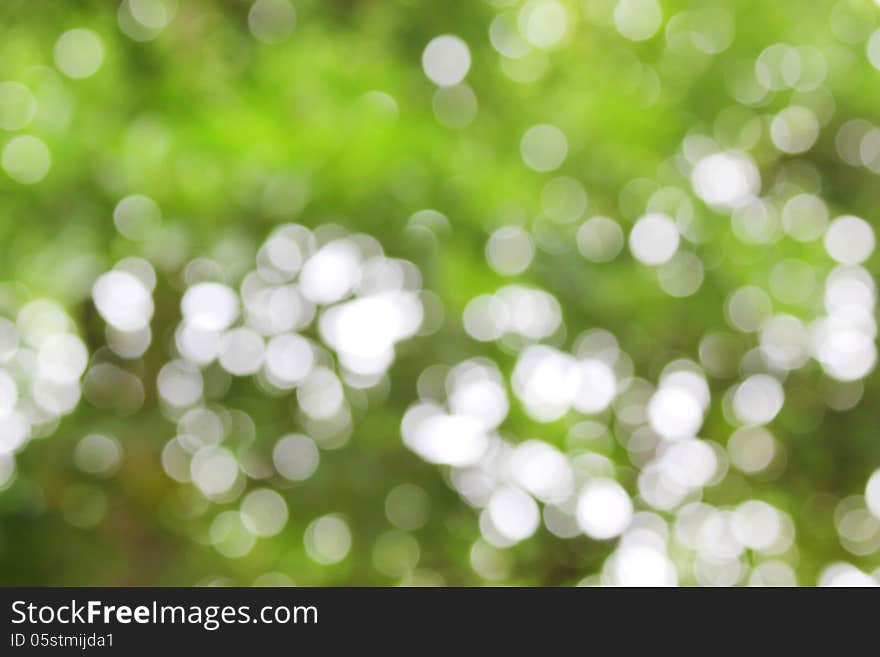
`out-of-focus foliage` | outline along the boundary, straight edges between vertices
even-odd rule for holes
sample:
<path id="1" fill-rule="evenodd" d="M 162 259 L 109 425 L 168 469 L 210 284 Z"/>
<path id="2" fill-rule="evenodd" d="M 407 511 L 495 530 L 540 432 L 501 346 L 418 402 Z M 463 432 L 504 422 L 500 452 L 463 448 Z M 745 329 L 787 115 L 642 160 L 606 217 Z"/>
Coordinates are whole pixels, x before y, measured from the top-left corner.
<path id="1" fill-rule="evenodd" d="M 0 6 L 0 576 L 2 584 L 519 584 L 859 584 L 880 579 L 880 443 L 877 432 L 875 236 L 880 169 L 880 7 L 870 0 L 820 0 L 804 3 L 739 0 L 491 0 L 468 2 L 318 0 L 61 2 L 5 0 Z"/>

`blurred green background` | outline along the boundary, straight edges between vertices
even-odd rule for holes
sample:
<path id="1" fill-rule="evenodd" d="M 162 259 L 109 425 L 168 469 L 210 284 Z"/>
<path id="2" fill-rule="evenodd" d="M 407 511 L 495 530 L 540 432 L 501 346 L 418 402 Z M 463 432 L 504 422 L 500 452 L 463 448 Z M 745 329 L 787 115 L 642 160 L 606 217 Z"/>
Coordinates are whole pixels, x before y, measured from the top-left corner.
<path id="1" fill-rule="evenodd" d="M 759 584 L 876 583 L 880 559 L 880 490 L 878 433 L 873 235 L 880 184 L 880 7 L 870 0 L 794 2 L 651 0 L 490 0 L 467 2 L 328 0 L 58 2 L 5 0 L 0 9 L 0 317 L 0 363 L 16 391 L 7 386 L 0 496 L 0 583 L 7 585 L 185 585 L 198 584 L 397 585 L 564 585 L 600 583 Z M 341 446 L 317 439 L 321 464 L 303 481 L 290 481 L 272 468 L 272 449 L 283 435 L 312 433 L 294 391 L 271 391 L 250 376 L 228 376 L 216 362 L 205 367 L 204 405 L 224 421 L 224 445 L 241 463 L 252 457 L 270 469 L 243 467 L 229 493 L 211 498 L 201 486 L 171 479 L 161 457 L 184 411 L 167 408 L 156 388 L 160 370 L 179 355 L 175 342 L 184 291 L 198 281 L 218 280 L 237 290 L 266 239 L 291 222 L 309 228 L 320 246 L 332 235 L 364 233 L 377 239 L 388 257 L 410 261 L 421 271 L 423 329 L 399 343 L 387 373 L 364 390 L 345 384 L 347 427 Z M 479 356 L 497 363 L 511 408 L 499 430 L 510 445 L 538 439 L 562 454 L 579 491 L 598 480 L 619 482 L 637 512 L 622 539 L 548 529 L 546 501 L 520 481 L 503 485 L 539 500 L 477 505 L 458 494 L 461 468 L 427 462 L 402 442 L 401 419 L 430 382 L 422 373 Z M 696 439 L 712 443 L 712 473 L 666 504 L 651 496 L 644 472 L 674 442 L 645 414 L 651 391 L 622 404 L 627 393 L 656 385 L 667 363 L 689 358 L 711 393 Z M 576 354 L 579 334 L 599 327 L 617 339 L 617 402 L 590 413 L 568 407 L 548 418 L 532 411 L 511 376 L 533 341 Z M 82 399 L 54 412 L 30 386 L 42 352 L 20 311 L 39 298 L 59 304 L 90 355 Z M 156 275 L 149 347 L 131 358 L 114 347 L 92 296 L 95 279 L 131 256 L 151 263 Z M 544 335 L 478 340 L 466 320 L 472 300 L 511 284 L 544 290 L 558 302 L 559 321 Z M 761 421 L 736 408 L 736 385 L 764 371 L 783 383 L 784 405 Z M 633 226 L 647 213 L 660 213 L 674 226 L 678 255 L 653 265 L 639 255 Z M 825 353 L 818 321 L 841 309 L 829 280 L 843 283 L 843 366 Z M 277 497 L 247 497 L 263 488 L 279 492 L 285 507 L 281 526 L 255 530 L 239 513 L 248 498 L 274 523 Z M 92 371 L 110 363 L 135 398 L 111 383 L 108 403 L 89 388 L 112 370 Z M 127 229 L 118 204 L 133 194 L 146 200 Z M 740 425 L 767 425 L 760 439 L 730 443 Z M 838 243 L 828 235 L 840 215 L 861 217 L 861 224 L 839 224 Z M 13 413 L 28 425 L 26 438 L 11 440 Z M 587 222 L 598 215 L 615 221 L 606 235 Z M 317 320 L 299 332 L 321 344 Z M 678 473 L 701 468 L 685 451 Z M 745 320 L 731 300 L 743 288 Z M 513 314 L 545 313 L 523 301 Z M 528 141 L 535 125 L 556 127 Z M 662 236 L 651 235 L 642 247 L 650 253 Z M 328 347 L 329 368 L 343 370 Z"/>

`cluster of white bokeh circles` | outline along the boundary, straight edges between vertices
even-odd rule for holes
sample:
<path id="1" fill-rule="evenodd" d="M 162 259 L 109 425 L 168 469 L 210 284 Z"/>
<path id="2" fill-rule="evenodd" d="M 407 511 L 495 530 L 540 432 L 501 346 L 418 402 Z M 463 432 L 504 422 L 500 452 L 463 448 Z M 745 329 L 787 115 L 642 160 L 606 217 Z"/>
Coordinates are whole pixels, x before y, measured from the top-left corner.
<path id="1" fill-rule="evenodd" d="M 120 261 L 110 270 L 97 278 L 92 287 L 92 299 L 98 312 L 106 324 L 105 334 L 108 346 L 119 358 L 132 359 L 142 356 L 149 347 L 152 341 L 151 321 L 154 313 L 154 303 L 152 295 L 156 285 L 156 274 L 151 264 L 142 258 L 130 257 Z"/>
<path id="2" fill-rule="evenodd" d="M 288 225 L 278 228 L 261 247 L 257 256 L 257 268 L 245 276 L 238 292 L 222 281 L 206 280 L 193 283 L 184 293 L 181 303 L 182 320 L 176 332 L 176 348 L 182 360 L 202 369 L 216 362 L 232 376 L 257 376 L 262 386 L 274 392 L 296 390 L 303 410 L 316 420 L 333 416 L 342 403 L 342 383 L 362 389 L 378 384 L 394 360 L 396 343 L 417 333 L 424 315 L 419 293 L 421 279 L 417 268 L 408 262 L 385 257 L 377 240 L 361 235 L 335 237 L 320 243 L 312 232 L 301 226 Z M 342 382 L 334 371 L 326 348 L 303 333 L 316 319 L 321 342 L 332 350 L 341 365 Z M 188 397 L 178 404 L 173 393 L 162 398 L 175 405 L 190 405 Z"/>
<path id="3" fill-rule="evenodd" d="M 381 384 L 394 360 L 396 344 L 418 333 L 423 321 L 420 271 L 410 262 L 386 257 L 379 242 L 364 234 L 351 235 L 332 225 L 312 231 L 300 225 L 286 224 L 275 229 L 256 252 L 256 267 L 244 276 L 237 290 L 230 286 L 214 268 L 204 267 L 205 276 L 190 281 L 180 301 L 181 319 L 174 333 L 173 359 L 161 368 L 156 383 L 165 414 L 177 423 L 177 433 L 163 449 L 163 465 L 169 476 L 182 483 L 191 482 L 208 499 L 225 505 L 245 494 L 250 480 L 264 482 L 277 474 L 279 481 L 300 482 L 312 476 L 320 464 L 320 449 L 340 448 L 350 437 L 353 419 L 346 389 L 361 390 Z M 265 393 L 274 396 L 294 395 L 296 417 L 304 432 L 293 431 L 278 438 L 268 459 L 249 448 L 257 435 L 253 421 L 247 414 L 210 400 L 206 390 L 208 379 L 219 371 L 228 377 L 252 377 Z M 223 511 L 211 527 L 211 543 L 229 557 L 247 554 L 258 537 L 278 534 L 287 520 L 287 504 L 279 493 L 267 487 L 246 494 L 238 511 Z M 333 563 L 348 551 L 323 544 L 335 536 L 341 519 L 330 515 L 305 536 L 310 555 L 321 563 Z M 115 304 L 102 312 L 109 321 L 123 322 L 145 313 L 146 301 L 131 293 L 125 299 L 130 311 Z M 132 285 L 132 280 L 115 277 L 108 280 Z"/>
<path id="4" fill-rule="evenodd" d="M 614 586 L 667 586 L 690 583 L 708 586 L 731 586 L 746 580 L 748 584 L 760 586 L 775 585 L 792 586 L 797 584 L 795 571 L 783 557 L 793 544 L 794 537 L 792 520 L 786 513 L 763 501 L 747 500 L 734 507 L 722 509 L 697 501 L 687 503 L 678 510 L 673 526 L 669 526 L 662 517 L 652 512 L 637 512 L 628 529 L 620 538 L 617 548 L 606 561 L 600 575 L 583 581 L 586 585 L 599 583 Z"/>
<path id="5" fill-rule="evenodd" d="M 540 422 L 551 422 L 561 418 L 573 409 L 586 414 L 601 413 L 613 402 L 618 390 L 618 379 L 611 362 L 601 354 L 574 355 L 546 345 L 530 345 L 521 352 L 517 360 L 511 379 L 514 392 L 529 416 Z"/>
<path id="6" fill-rule="evenodd" d="M 0 315 L 0 489 L 11 482 L 15 473 L 15 456 L 24 449 L 31 440 L 48 437 L 54 432 L 60 419 L 74 410 L 82 397 L 82 378 L 89 364 L 89 355 L 85 344 L 77 334 L 75 324 L 64 308 L 49 299 L 37 299 L 22 306 L 13 319 Z"/>
<path id="7" fill-rule="evenodd" d="M 830 115 L 820 106 L 793 101 L 765 121 L 740 124 L 738 137 L 720 142 L 695 134 L 685 139 L 676 166 L 684 179 L 682 187 L 657 187 L 626 236 L 616 220 L 600 216 L 589 218 L 577 230 L 578 251 L 588 260 L 600 264 L 614 259 L 627 241 L 634 260 L 656 270 L 660 287 L 672 297 L 688 297 L 701 287 L 705 273 L 701 257 L 681 247 L 707 239 L 688 191 L 714 213 L 728 216 L 735 237 L 749 244 L 772 244 L 784 238 L 803 243 L 820 242 L 835 265 L 825 280 L 822 315 L 802 318 L 791 312 L 774 312 L 774 300 L 810 311 L 821 289 L 813 268 L 797 258 L 778 262 L 770 275 L 770 295 L 757 285 L 735 289 L 723 309 L 733 331 L 752 336 L 758 344 L 741 358 L 739 379 L 720 400 L 725 418 L 736 427 L 726 447 L 698 436 L 712 401 L 703 367 L 686 359 L 668 363 L 656 386 L 633 376 L 631 361 L 603 331 L 587 343 L 599 348 L 593 354 L 576 347 L 573 355 L 551 345 L 566 336 L 558 301 L 547 292 L 514 284 L 473 299 L 463 311 L 465 332 L 480 342 L 496 341 L 519 354 L 509 382 L 525 413 L 539 423 L 556 422 L 573 411 L 598 417 L 577 424 L 578 433 L 594 437 L 609 435 L 605 415 L 610 407 L 618 422 L 617 432 L 638 468 L 638 500 L 653 511 L 636 513 L 628 493 L 615 480 L 614 463 L 599 453 L 590 453 L 587 478 L 580 477 L 579 459 L 542 440 L 512 444 L 498 433 L 507 410 L 505 382 L 493 365 L 466 363 L 493 392 L 457 392 L 459 413 L 452 410 L 457 368 L 451 369 L 443 394 L 431 394 L 410 409 L 403 423 L 404 442 L 426 460 L 451 467 L 453 487 L 480 510 L 481 538 L 470 555 L 476 570 L 490 577 L 488 547 L 503 548 L 532 536 L 543 518 L 549 530 L 560 536 L 587 535 L 596 539 L 621 538 L 597 581 L 607 584 L 676 584 L 685 578 L 704 585 L 793 585 L 798 582 L 789 558 L 795 535 L 790 516 L 761 500 L 748 500 L 734 508 L 714 508 L 700 501 L 703 489 L 723 481 L 730 465 L 748 476 L 759 475 L 781 463 L 781 447 L 768 426 L 784 409 L 786 374 L 816 360 L 830 378 L 845 384 L 863 380 L 876 366 L 875 282 L 863 265 L 876 248 L 874 230 L 865 219 L 846 214 L 833 219 L 827 203 L 810 189 L 776 188 L 763 197 L 761 171 L 750 150 L 765 129 L 768 140 L 783 157 L 801 155 L 814 147 Z M 511 63 L 565 42 L 568 11 L 557 2 L 529 2 L 520 11 L 502 10 L 491 24 L 490 39 L 508 76 L 518 79 Z M 805 94 L 820 88 L 828 69 L 823 54 L 814 48 L 775 44 L 760 54 L 753 69 L 761 97 L 789 89 Z M 674 15 L 665 33 L 669 48 L 714 54 L 729 47 L 733 34 L 732 17 L 722 9 L 714 15 Z M 505 225 L 491 234 L 485 251 L 489 265 L 503 277 L 524 274 L 536 257 L 535 241 L 527 228 Z M 524 165 L 540 174 L 556 171 L 565 163 L 571 149 L 566 134 L 554 124 L 539 123 L 526 130 L 519 141 Z M 880 548 L 880 528 L 863 518 L 878 509 L 876 473 L 869 482 L 864 503 L 839 511 L 841 543 L 853 554 Z M 540 202 L 544 215 L 559 225 L 579 219 L 587 208 L 587 194 L 580 182 L 562 175 L 546 185 Z M 663 21 L 662 8 L 652 0 L 617 1 L 610 19 L 623 37 L 635 41 L 653 38 Z M 845 123 L 836 140 L 839 154 L 854 165 L 880 170 L 880 131 L 863 121 Z M 828 568 L 819 583 L 874 582 L 873 578 L 848 565 Z M 674 533 L 660 514 L 675 514 Z M 461 394 L 473 395 L 474 402 L 462 407 Z M 669 556 L 673 545 L 685 558 Z M 856 540 L 860 532 L 876 538 Z"/>
<path id="8" fill-rule="evenodd" d="M 759 165 L 750 150 L 764 133 L 779 157 L 800 156 L 814 148 L 834 111 L 811 97 L 792 98 L 783 108 L 739 126 L 735 145 L 690 134 L 675 161 L 683 188 L 662 187 L 633 218 L 627 237 L 616 219 L 590 217 L 577 228 L 577 250 L 594 264 L 614 260 L 627 243 L 634 260 L 656 271 L 661 288 L 673 297 L 692 295 L 703 283 L 703 261 L 682 247 L 699 242 L 688 190 L 715 214 L 729 215 L 732 234 L 747 244 L 769 245 L 784 239 L 821 245 L 833 264 L 822 282 L 806 262 L 789 258 L 772 268 L 768 292 L 754 284 L 734 289 L 723 306 L 727 323 L 755 345 L 737 364 L 737 379 L 720 401 L 726 419 L 736 426 L 725 448 L 699 436 L 712 400 L 703 364 L 680 358 L 667 364 L 655 384 L 634 375 L 631 361 L 609 332 L 588 331 L 567 352 L 557 344 L 566 336 L 560 303 L 550 292 L 513 283 L 468 302 L 463 327 L 471 337 L 516 353 L 509 385 L 528 418 L 541 425 L 576 418 L 565 448 L 539 438 L 514 442 L 501 429 L 511 407 L 507 380 L 491 360 L 475 359 L 426 371 L 419 380 L 420 400 L 407 410 L 401 426 L 404 444 L 426 461 L 449 468 L 451 485 L 479 512 L 481 538 L 470 555 L 479 572 L 491 572 L 486 545 L 499 550 L 527 539 L 543 524 L 556 536 L 618 541 L 595 581 L 612 585 L 668 585 L 689 581 L 709 585 L 798 583 L 791 564 L 794 524 L 786 512 L 756 498 L 719 509 L 702 501 L 703 489 L 722 480 L 729 465 L 750 476 L 771 468 L 781 449 L 769 426 L 784 409 L 786 375 L 814 360 L 836 383 L 861 383 L 877 366 L 876 283 L 865 264 L 876 248 L 872 224 L 851 214 L 834 217 L 817 189 L 763 190 Z M 218 513 L 208 531 L 210 542 L 228 558 L 248 554 L 258 538 L 276 536 L 288 523 L 288 502 L 268 483 L 305 481 L 319 468 L 321 449 L 343 445 L 353 422 L 346 391 L 370 388 L 384 382 L 400 342 L 417 334 L 424 321 L 420 271 L 411 263 L 387 257 L 371 237 L 284 225 L 260 246 L 255 267 L 236 288 L 209 271 L 188 281 L 173 339 L 174 358 L 158 373 L 157 386 L 164 411 L 177 427 L 162 453 L 163 467 L 174 480 L 191 483 L 210 501 L 238 506 Z M 144 385 L 119 362 L 142 357 L 153 342 L 155 271 L 147 260 L 127 257 L 95 280 L 91 298 L 103 321 L 109 354 L 92 362 L 65 309 L 46 299 L 29 302 L 10 318 L 0 317 L 0 489 L 15 476 L 15 457 L 30 440 L 48 436 L 84 395 L 94 404 L 134 412 L 144 403 Z M 658 0 L 584 2 L 584 18 L 636 43 L 661 37 L 674 53 L 720 54 L 733 40 L 733 20 L 726 8 L 705 8 L 667 16 Z M 530 0 L 517 7 L 503 1 L 487 32 L 505 75 L 520 83 L 534 82 L 547 70 L 548 53 L 567 44 L 577 20 L 570 5 L 554 0 Z M 267 395 L 294 395 L 304 429 L 277 437 L 268 459 L 258 460 L 231 437 L 255 437 L 254 421 L 245 413 L 207 400 L 208 370 L 219 370 L 229 377 L 253 377 Z M 431 106 L 439 123 L 452 129 L 469 125 L 477 115 L 477 96 L 466 81 L 473 63 L 470 46 L 459 36 L 444 34 L 429 40 L 421 54 L 422 71 L 435 88 Z M 735 88 L 737 101 L 757 107 L 773 94 L 822 92 L 829 66 L 821 50 L 778 42 L 761 51 L 750 72 L 754 85 Z M 834 511 L 835 527 L 844 549 L 860 557 L 880 551 L 880 470 L 873 472 L 862 494 L 841 500 Z M 558 125 L 541 122 L 522 130 L 517 142 L 522 163 L 540 175 L 563 169 L 577 147 Z M 56 69 L 72 81 L 97 75 L 108 54 L 98 33 L 76 27 L 59 35 L 52 52 Z M 50 147 L 40 136 L 18 133 L 4 142 L 0 167 L 18 185 L 44 181 L 52 166 Z M 178 0 L 122 0 L 117 11 L 118 28 L 135 42 L 156 39 L 177 15 Z M 493 232 L 485 251 L 491 268 L 505 277 L 525 273 L 536 256 L 532 235 L 521 226 L 506 226 Z M 880 129 L 861 118 L 843 122 L 835 137 L 836 152 L 846 163 L 880 173 Z M 289 0 L 256 0 L 247 13 L 247 26 L 256 41 L 270 47 L 292 37 L 298 14 Z M 577 179 L 556 173 L 541 190 L 541 212 L 559 226 L 580 220 L 587 208 L 587 192 Z M 305 531 L 306 553 L 320 564 L 338 563 L 351 549 L 352 533 L 343 517 L 331 514 L 315 519 Z M 20 81 L 0 81 L 0 130 L 29 129 L 40 108 L 32 90 Z M 112 217 L 121 235 L 141 242 L 162 219 L 155 201 L 137 193 L 120 201 Z M 91 434 L 78 441 L 73 457 L 78 468 L 95 476 L 109 476 L 119 467 L 123 449 L 113 437 Z M 868 61 L 880 70 L 880 30 L 854 20 L 848 3 L 840 2 L 830 14 L 830 30 L 841 43 L 864 45 Z M 638 471 L 636 502 L 620 482 L 606 444 L 614 433 Z M 820 585 L 876 585 L 877 577 L 837 562 L 822 570 Z M 821 311 L 808 318 L 774 310 L 775 301 Z M 377 92 L 379 101 L 397 108 L 392 97 Z"/>
<path id="9" fill-rule="evenodd" d="M 632 500 L 620 484 L 596 470 L 592 471 L 550 443 L 535 439 L 514 444 L 497 431 L 509 412 L 509 400 L 504 379 L 494 363 L 486 359 L 473 359 L 449 368 L 436 366 L 423 373 L 419 383 L 421 400 L 408 409 L 401 424 L 404 443 L 426 461 L 451 467 L 450 479 L 454 487 L 467 502 L 480 510 L 481 539 L 496 548 L 509 547 L 532 536 L 541 524 L 542 510 L 544 523 L 552 533 L 565 537 L 584 534 L 600 540 L 613 538 L 625 530 L 633 514 Z M 611 397 L 603 390 L 606 406 Z M 602 370 L 613 381 L 613 373 Z"/>
<path id="10" fill-rule="evenodd" d="M 482 342 L 487 342 L 499 340 L 537 341 L 553 335 L 562 325 L 562 313 L 560 305 L 556 298 L 544 290 L 518 285 L 508 285 L 491 295 L 480 295 L 471 300 L 465 308 L 463 319 L 465 330 L 473 338 Z"/>

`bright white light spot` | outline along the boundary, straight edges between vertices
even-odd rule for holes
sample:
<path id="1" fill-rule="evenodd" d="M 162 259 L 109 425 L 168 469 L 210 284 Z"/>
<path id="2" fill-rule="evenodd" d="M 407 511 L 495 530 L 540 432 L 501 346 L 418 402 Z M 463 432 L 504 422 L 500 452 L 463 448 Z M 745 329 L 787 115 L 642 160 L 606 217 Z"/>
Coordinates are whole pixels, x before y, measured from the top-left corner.
<path id="1" fill-rule="evenodd" d="M 574 488 L 574 476 L 565 456 L 553 446 L 538 440 L 530 440 L 516 446 L 510 458 L 509 466 L 512 478 L 516 483 L 538 499 L 547 504 L 562 503 L 568 499 Z"/>
<path id="2" fill-rule="evenodd" d="M 595 479 L 586 484 L 578 498 L 576 513 L 578 525 L 584 533 L 594 539 L 601 540 L 609 539 L 620 535 L 626 530 L 632 520 L 633 512 L 632 502 L 624 489 L 615 481 L 608 479 Z"/>
<path id="3" fill-rule="evenodd" d="M 0 415 L 10 412 L 14 409 L 18 400 L 18 388 L 16 383 L 12 376 L 4 370 L 0 369 Z"/>
<path id="4" fill-rule="evenodd" d="M 150 292 L 139 278 L 127 272 L 114 270 L 101 275 L 95 282 L 92 289 L 92 295 L 96 308 L 106 322 L 119 331 L 126 332 L 140 331 L 146 328 L 154 313 L 154 304 Z"/>
<path id="5" fill-rule="evenodd" d="M 603 569 L 603 579 L 612 586 L 637 587 L 676 586 L 678 581 L 677 574 L 675 567 L 666 555 L 655 547 L 648 545 L 635 544 L 631 545 L 627 544 L 622 546 L 610 556 Z"/>
<path id="6" fill-rule="evenodd" d="M 579 362 L 580 384 L 579 389 L 574 397 L 573 404 L 576 409 L 583 413 L 589 414 L 602 412 L 611 404 L 617 393 L 617 381 L 614 372 L 607 363 L 598 359 L 588 358 Z"/>
<path id="7" fill-rule="evenodd" d="M 580 390 L 581 376 L 577 361 L 569 355 L 543 345 L 536 345 L 529 347 L 521 353 L 514 369 L 512 380 L 514 392 L 523 403 L 526 411 L 531 417 L 540 422 L 551 422 L 560 418 L 568 412 Z"/>
<path id="8" fill-rule="evenodd" d="M 211 282 L 203 282 L 190 287 L 184 295 L 181 304 L 182 313 L 186 321 L 195 329 L 203 331 L 221 331 L 227 329 L 237 319 L 239 312 L 239 299 L 233 290 L 222 284 Z"/>
<path id="9" fill-rule="evenodd" d="M 422 322 L 423 310 L 418 298 L 414 293 L 399 291 L 388 291 L 359 298 L 330 308 L 322 315 L 319 326 L 322 338 L 339 353 L 340 359 L 347 368 L 360 374 L 380 374 L 387 369 L 393 359 L 395 343 L 415 334 Z"/>
<path id="10" fill-rule="evenodd" d="M 635 258 L 642 263 L 648 265 L 660 265 L 672 258 L 679 246 L 680 237 L 678 229 L 674 221 L 666 215 L 655 213 L 649 213 L 638 220 L 631 231 L 629 239 L 630 250 Z"/>
<path id="11" fill-rule="evenodd" d="M 163 400 L 175 407 L 185 407 L 193 405 L 201 399 L 204 383 L 200 372 L 197 367 L 185 361 L 177 360 L 167 364 L 161 369 L 157 378 L 157 385 L 159 393 Z"/>
<path id="12" fill-rule="evenodd" d="M 449 35 L 441 35 L 430 41 L 424 50 L 422 56 L 422 64 L 425 74 L 431 81 L 440 86 L 451 86 L 459 83 L 466 77 L 471 65 L 471 58 L 469 49 L 466 43 L 457 36 Z"/>
<path id="13" fill-rule="evenodd" d="M 464 328 L 468 335 L 474 339 L 482 342 L 486 342 L 499 339 L 507 331 L 508 313 L 504 303 L 493 295 L 481 295 L 469 301 L 464 310 L 462 320 Z"/>
<path id="14" fill-rule="evenodd" d="M 852 565 L 847 563 L 838 562 L 829 566 L 823 570 L 819 577 L 818 585 L 821 587 L 843 587 L 847 588 L 860 587 L 875 587 L 880 586 L 876 579 Z"/>
<path id="15" fill-rule="evenodd" d="M 484 423 L 479 419 L 463 415 L 450 415 L 437 413 L 417 421 L 412 432 L 404 432 L 404 439 L 407 445 L 424 459 L 433 463 L 458 466 L 464 466 L 476 463 L 488 448 L 489 442 Z M 405 424 L 408 418 L 404 416 Z"/>
<path id="16" fill-rule="evenodd" d="M 781 370 L 790 370 L 799 368 L 806 364 L 808 357 L 808 338 L 806 329 L 800 320 L 790 315 L 777 315 L 768 320 L 762 328 L 760 336 L 760 352 L 769 364 Z"/>
<path id="17" fill-rule="evenodd" d="M 484 365 L 465 362 L 456 367 L 450 374 L 449 378 L 451 382 L 448 398 L 448 405 L 453 414 L 468 416 L 482 421 L 487 429 L 492 429 L 501 424 L 510 409 L 507 395 L 498 371 Z"/>
<path id="18" fill-rule="evenodd" d="M 333 371 L 325 367 L 315 367 L 300 385 L 297 391 L 297 401 L 304 412 L 313 419 L 332 419 L 344 405 L 344 392 L 341 382 Z"/>
<path id="19" fill-rule="evenodd" d="M 241 287 L 242 297 L 246 308 L 247 324 L 264 335 L 269 336 L 303 328 L 309 324 L 314 317 L 315 307 L 304 299 L 296 285 L 266 286 L 261 275 L 252 274 L 247 276 Z"/>
<path id="20" fill-rule="evenodd" d="M 696 436 L 703 422 L 703 409 L 698 399 L 688 390 L 680 386 L 665 384 L 661 384 L 660 388 L 652 397 L 648 405 L 648 415 L 651 426 L 658 433 L 669 440 L 678 440 Z"/>
<path id="21" fill-rule="evenodd" d="M 718 454 L 710 443 L 696 439 L 681 440 L 670 445 L 660 456 L 658 464 L 667 485 L 671 484 L 673 488 L 679 488 L 685 492 L 698 489 L 707 485 L 717 473 L 720 464 Z"/>
<path id="22" fill-rule="evenodd" d="M 294 237 L 286 234 L 282 231 L 270 237 L 260 249 L 257 258 L 260 265 L 260 273 L 265 279 L 274 283 L 280 283 L 290 280 L 301 268 L 303 261 L 303 255 L 301 246 Z"/>
<path id="23" fill-rule="evenodd" d="M 327 304 L 334 303 L 349 295 L 359 281 L 360 275 L 361 256 L 355 244 L 348 240 L 342 239 L 329 242 L 308 259 L 302 269 L 299 281 L 301 290 L 306 299 L 317 304 Z"/>
<path id="24" fill-rule="evenodd" d="M 31 397 L 40 409 L 52 415 L 62 415 L 72 412 L 81 399 L 81 388 L 78 381 L 61 383 L 44 378 L 37 378 L 31 387 Z"/>
<path id="25" fill-rule="evenodd" d="M 832 222 L 825 233 L 824 244 L 827 252 L 837 262 L 848 265 L 862 264 L 872 253 L 875 246 L 875 236 L 873 228 L 861 218 L 849 215 L 845 215 L 837 218 Z"/>
<path id="26" fill-rule="evenodd" d="M 85 346 L 79 338 L 73 335 L 65 333 L 60 333 L 48 337 L 41 345 L 37 355 L 37 368 L 40 377 L 53 383 L 61 385 L 75 383 L 85 371 L 88 361 L 88 354 Z"/>
<path id="27" fill-rule="evenodd" d="M 204 366 L 209 364 L 215 360 L 219 354 L 221 333 L 215 331 L 208 331 L 195 328 L 186 322 L 181 322 L 175 334 L 175 343 L 181 356 L 187 360 L 196 364 Z"/>
<path id="28" fill-rule="evenodd" d="M 743 545 L 754 550 L 765 551 L 771 549 L 781 537 L 783 530 L 783 522 L 780 512 L 769 504 L 755 500 L 750 500 L 739 505 L 734 512 L 731 523 L 731 528 L 736 539 Z"/>
<path id="29" fill-rule="evenodd" d="M 704 409 L 708 407 L 711 397 L 709 388 L 703 368 L 714 373 L 723 369 L 723 361 L 734 349 L 735 338 L 726 333 L 716 332 L 705 335 L 700 344 L 700 365 L 688 359 L 681 359 L 673 361 L 666 366 L 661 374 L 661 384 L 667 383 L 681 387 L 690 392 L 695 398 L 699 400 Z"/>
<path id="30" fill-rule="evenodd" d="M 737 208 L 747 203 L 758 193 L 761 184 L 759 172 L 753 160 L 746 154 L 739 152 L 721 152 L 704 157 L 697 162 L 692 172 L 691 181 L 695 192 L 707 205 L 725 208 Z"/>
<path id="31" fill-rule="evenodd" d="M 837 310 L 831 317 L 818 320 L 811 328 L 811 338 L 814 355 L 828 375 L 840 381 L 853 381 L 865 377 L 875 366 L 877 359 L 877 351 L 874 339 L 876 327 L 867 310 L 854 305 Z"/>
<path id="32" fill-rule="evenodd" d="M 312 344 L 305 338 L 297 334 L 284 334 L 273 338 L 269 341 L 265 355 L 265 367 L 274 384 L 284 388 L 292 387 L 307 377 L 315 362 L 315 353 Z"/>
<path id="33" fill-rule="evenodd" d="M 57 303 L 44 299 L 38 299 L 23 306 L 16 317 L 17 329 L 23 341 L 32 347 L 38 347 L 49 337 L 58 333 L 66 332 L 72 328 L 72 323 L 69 317 Z"/>
<path id="34" fill-rule="evenodd" d="M 224 369 L 235 376 L 244 376 L 255 374 L 262 366 L 265 353 L 265 344 L 262 337 L 251 329 L 240 327 L 224 333 L 220 341 L 219 362 Z"/>
<path id="35" fill-rule="evenodd" d="M 540 515 L 538 507 L 533 498 L 526 493 L 518 489 L 509 487 L 500 489 L 492 495 L 487 508 L 494 528 L 510 541 L 517 542 L 525 539 L 534 534 L 540 523 Z"/>
<path id="36" fill-rule="evenodd" d="M 560 305 L 555 297 L 542 290 L 528 288 L 514 285 L 510 285 L 500 289 L 496 294 L 506 311 L 508 318 L 505 329 L 512 332 L 534 340 L 539 340 L 553 334 L 559 327 L 562 321 Z"/>
<path id="37" fill-rule="evenodd" d="M 758 374 L 750 377 L 737 387 L 733 399 L 733 407 L 737 417 L 746 425 L 763 425 L 773 420 L 782 408 L 784 401 L 784 391 L 779 381 L 771 376 L 763 374 Z"/>
<path id="38" fill-rule="evenodd" d="M 30 436 L 31 432 L 31 426 L 27 417 L 22 413 L 16 410 L 0 414 L 0 455 L 10 455 L 20 449 L 26 442 Z"/>

